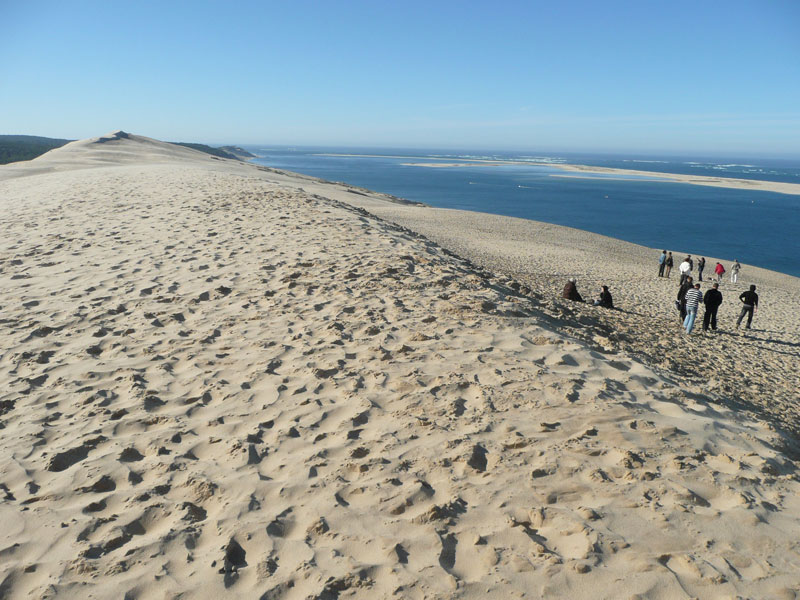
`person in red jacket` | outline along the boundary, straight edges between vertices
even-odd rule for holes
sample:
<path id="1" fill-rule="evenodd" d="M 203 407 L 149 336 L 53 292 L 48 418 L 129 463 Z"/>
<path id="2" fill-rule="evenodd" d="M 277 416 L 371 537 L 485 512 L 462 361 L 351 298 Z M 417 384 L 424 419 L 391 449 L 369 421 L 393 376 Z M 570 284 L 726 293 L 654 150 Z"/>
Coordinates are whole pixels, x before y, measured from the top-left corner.
<path id="1" fill-rule="evenodd" d="M 716 263 L 715 271 L 714 271 L 716 275 L 718 284 L 721 280 L 722 276 L 725 272 L 724 268 L 720 262 Z"/>

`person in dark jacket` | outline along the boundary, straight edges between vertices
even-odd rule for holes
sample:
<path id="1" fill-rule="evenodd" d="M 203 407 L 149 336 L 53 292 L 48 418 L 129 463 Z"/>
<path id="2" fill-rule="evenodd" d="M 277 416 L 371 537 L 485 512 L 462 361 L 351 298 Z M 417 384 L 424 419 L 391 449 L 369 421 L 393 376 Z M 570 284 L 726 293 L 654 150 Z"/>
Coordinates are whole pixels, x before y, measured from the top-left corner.
<path id="1" fill-rule="evenodd" d="M 562 294 L 563 298 L 579 302 L 583 302 L 583 299 L 577 290 L 576 279 L 572 278 L 567 282 L 564 288 Z"/>
<path id="2" fill-rule="evenodd" d="M 745 314 L 748 316 L 746 328 L 750 329 L 755 310 L 757 309 L 758 303 L 758 295 L 755 291 L 757 286 L 751 284 L 749 290 L 742 293 L 738 298 L 744 303 L 736 324 L 736 328 L 738 329 Z"/>
<path id="3" fill-rule="evenodd" d="M 719 283 L 712 283 L 712 289 L 708 290 L 704 296 L 703 301 L 705 308 L 702 330 L 707 332 L 710 324 L 712 330 L 717 330 L 717 311 L 722 302 L 723 298 L 722 294 L 718 291 Z"/>
<path id="4" fill-rule="evenodd" d="M 613 299 L 606 285 L 601 285 L 601 292 L 599 298 L 595 300 L 593 304 L 596 306 L 602 306 L 606 308 L 614 308 L 613 303 Z"/>
<path id="5" fill-rule="evenodd" d="M 698 261 L 698 281 L 703 281 L 702 275 L 705 266 L 705 262 L 706 262 L 704 257 L 701 257 Z"/>
<path id="6" fill-rule="evenodd" d="M 691 276 L 687 276 L 685 280 L 681 285 L 678 291 L 677 298 L 679 304 L 680 318 L 680 322 L 683 323 L 686 317 L 686 298 L 685 298 L 687 291 L 694 287 L 693 280 Z"/>
<path id="7" fill-rule="evenodd" d="M 674 265 L 674 261 L 673 259 L 672 252 L 669 252 L 666 261 L 666 277 L 669 278 L 671 270 Z"/>

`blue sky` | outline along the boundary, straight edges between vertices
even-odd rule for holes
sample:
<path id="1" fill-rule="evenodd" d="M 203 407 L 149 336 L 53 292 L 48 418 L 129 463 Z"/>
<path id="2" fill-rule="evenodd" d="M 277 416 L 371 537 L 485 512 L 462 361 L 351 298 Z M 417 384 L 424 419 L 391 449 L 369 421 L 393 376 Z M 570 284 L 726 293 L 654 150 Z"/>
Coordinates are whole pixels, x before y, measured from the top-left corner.
<path id="1" fill-rule="evenodd" d="M 191 1 L 74 1 L 0 0 L 0 132 L 75 138 L 92 137 L 118 128 L 159 139 L 217 143 L 462 148 L 759 155 L 800 157 L 800 2 L 795 0 L 506 2 L 434 1 Z"/>

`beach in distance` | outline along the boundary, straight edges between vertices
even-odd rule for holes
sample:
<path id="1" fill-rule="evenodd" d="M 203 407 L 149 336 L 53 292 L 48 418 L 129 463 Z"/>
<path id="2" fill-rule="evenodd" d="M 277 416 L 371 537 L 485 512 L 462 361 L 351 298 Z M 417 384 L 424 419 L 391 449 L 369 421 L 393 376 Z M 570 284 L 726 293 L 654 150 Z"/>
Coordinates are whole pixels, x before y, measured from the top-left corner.
<path id="1" fill-rule="evenodd" d="M 67 144 L 29 161 L 0 166 L 0 548 L 0 598 L 126 599 L 547 598 L 594 599 L 750 598 L 797 599 L 800 588 L 800 278 L 791 244 L 797 223 L 795 194 L 599 177 L 636 175 L 595 168 L 574 180 L 565 166 L 504 164 L 476 167 L 469 160 L 439 157 L 448 168 L 420 168 L 408 157 L 324 157 L 316 151 L 260 150 L 254 162 L 220 158 L 132 133 L 116 132 Z M 707 258 L 701 291 L 708 291 L 715 261 L 743 263 L 738 281 L 722 278 L 718 330 L 684 333 L 675 310 L 679 262 L 688 254 Z M 755 284 L 761 298 L 751 329 L 736 328 L 741 294 Z M 676 257 L 671 277 L 657 277 L 662 248 Z M 592 305 L 603 284 L 613 294 L 614 310 Z M 588 303 L 560 297 L 570 277 Z"/>
<path id="2" fill-rule="evenodd" d="M 620 179 L 641 177 L 656 180 L 672 181 L 691 184 L 734 189 L 744 189 L 770 191 L 786 194 L 800 195 L 800 183 L 786 182 L 747 178 L 747 179 L 722 176 L 705 176 L 638 169 L 625 169 L 544 161 L 539 162 L 535 159 L 522 161 L 509 159 L 503 160 L 461 158 L 458 162 L 403 162 L 402 166 L 437 168 L 492 167 L 516 165 L 553 167 L 560 170 L 591 175 L 603 175 L 612 178 L 616 177 Z M 326 153 L 322 155 L 334 157 L 391 158 L 409 158 L 400 156 L 345 154 Z"/>
<path id="3" fill-rule="evenodd" d="M 678 248 L 697 256 L 709 255 L 721 258 L 728 266 L 734 259 L 800 277 L 800 254 L 791 251 L 789 240 L 800 238 L 800 165 L 796 161 L 662 157 L 636 158 L 608 155 L 544 155 L 509 153 L 359 149 L 346 154 L 343 149 L 321 148 L 282 148 L 253 146 L 250 150 L 259 156 L 254 162 L 372 189 L 439 208 L 450 208 L 517 217 L 581 229 L 650 247 Z"/>
<path id="4" fill-rule="evenodd" d="M 638 170 L 604 168 L 585 165 L 557 164 L 557 169 L 589 176 L 598 175 L 620 179 L 644 178 L 655 181 L 672 181 L 690 184 L 733 189 L 742 189 L 771 191 L 785 194 L 800 195 L 800 184 L 748 179 L 738 179 L 726 177 L 699 177 L 691 175 Z M 538 163 L 527 163 L 479 161 L 456 163 L 402 163 L 406 166 L 441 168 L 449 168 L 483 166 L 502 166 L 514 164 L 534 165 Z M 559 175 L 555 174 L 552 176 L 573 177 L 578 177 L 581 175 Z"/>

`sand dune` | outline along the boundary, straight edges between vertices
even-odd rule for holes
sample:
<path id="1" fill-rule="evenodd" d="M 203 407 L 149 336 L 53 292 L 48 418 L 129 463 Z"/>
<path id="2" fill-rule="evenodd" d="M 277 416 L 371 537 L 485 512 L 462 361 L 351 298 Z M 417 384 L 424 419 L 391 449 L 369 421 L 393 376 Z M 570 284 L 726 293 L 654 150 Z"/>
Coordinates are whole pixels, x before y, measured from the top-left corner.
<path id="1" fill-rule="evenodd" d="M 185 147 L 140 136 L 131 135 L 120 130 L 95 138 L 75 141 L 50 151 L 30 161 L 14 163 L 3 167 L 0 180 L 48 173 L 106 166 L 117 166 L 127 164 L 145 164 L 171 162 L 182 160 L 210 164 L 214 161 L 229 162 L 224 159 Z"/>
<path id="2" fill-rule="evenodd" d="M 223 160 L 137 136 L 112 134 L 108 142 L 75 142 L 27 164 L 0 168 L 2 318 L 0 362 L 0 494 L 0 597 L 15 598 L 347 598 L 553 597 L 576 598 L 793 598 L 800 587 L 800 491 L 791 437 L 778 429 L 775 415 L 735 409 L 724 389 L 694 386 L 681 374 L 626 352 L 622 339 L 599 339 L 596 309 L 564 306 L 545 292 L 554 282 L 491 260 L 486 251 L 466 243 L 472 261 L 454 255 L 460 237 L 434 221 L 428 238 L 388 219 L 426 228 L 423 208 L 403 207 L 310 178 Z M 574 245 L 562 255 L 577 271 L 582 250 Z M 787 366 L 797 365 L 788 345 Z"/>
<path id="3" fill-rule="evenodd" d="M 692 336 L 684 336 L 674 305 L 679 281 L 674 269 L 670 279 L 656 277 L 660 251 L 579 230 L 539 222 L 464 211 L 402 206 L 341 196 L 383 218 L 412 229 L 484 267 L 513 278 L 525 286 L 541 304 L 539 313 L 552 316 L 554 325 L 591 345 L 632 355 L 700 393 L 712 393 L 744 410 L 767 417 L 774 426 L 800 436 L 800 407 L 797 402 L 800 385 L 800 279 L 745 264 L 736 285 L 726 276 L 721 283 L 723 303 L 719 311 L 719 330 L 714 333 L 702 334 L 699 324 Z M 609 284 L 619 311 L 611 311 L 558 299 L 568 277 L 577 277 L 580 292 L 588 299 L 598 296 L 600 284 Z M 752 330 L 734 329 L 741 305 L 737 297 L 752 284 L 757 284 L 761 305 Z M 728 268 L 733 257 L 708 257 L 703 292 L 710 288 L 709 273 L 718 259 Z M 678 261 L 689 252 L 699 258 L 703 248 L 672 249 Z"/>

